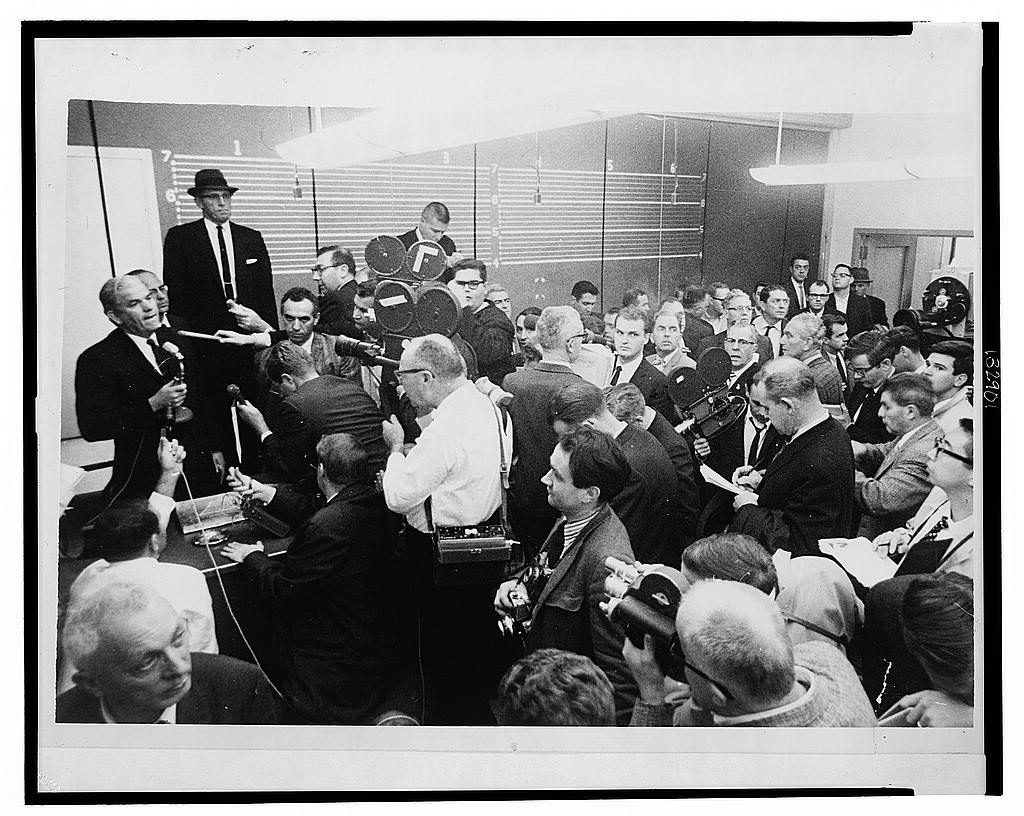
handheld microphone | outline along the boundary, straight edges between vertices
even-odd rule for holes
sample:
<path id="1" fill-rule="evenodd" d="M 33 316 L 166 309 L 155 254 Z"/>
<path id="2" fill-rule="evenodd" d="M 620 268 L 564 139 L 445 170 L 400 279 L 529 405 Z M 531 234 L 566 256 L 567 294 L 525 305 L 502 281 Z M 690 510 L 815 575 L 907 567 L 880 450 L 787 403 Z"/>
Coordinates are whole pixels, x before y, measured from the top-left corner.
<path id="1" fill-rule="evenodd" d="M 377 344 L 358 340 L 342 335 L 336 338 L 335 351 L 339 356 L 350 356 L 357 357 L 373 365 L 380 365 L 387 368 L 397 369 L 400 362 L 378 355 L 382 348 Z"/>
<path id="2" fill-rule="evenodd" d="M 234 404 L 238 405 L 245 401 L 245 398 L 237 384 L 228 384 L 225 389 L 229 396 L 231 396 Z"/>
<path id="3" fill-rule="evenodd" d="M 178 362 L 178 370 L 173 379 L 174 384 L 181 384 L 184 380 L 184 357 L 179 348 L 169 341 L 165 341 L 160 347 Z M 165 427 L 166 435 L 169 439 L 174 426 L 177 422 L 177 410 L 174 405 L 168 405 L 165 410 Z"/>

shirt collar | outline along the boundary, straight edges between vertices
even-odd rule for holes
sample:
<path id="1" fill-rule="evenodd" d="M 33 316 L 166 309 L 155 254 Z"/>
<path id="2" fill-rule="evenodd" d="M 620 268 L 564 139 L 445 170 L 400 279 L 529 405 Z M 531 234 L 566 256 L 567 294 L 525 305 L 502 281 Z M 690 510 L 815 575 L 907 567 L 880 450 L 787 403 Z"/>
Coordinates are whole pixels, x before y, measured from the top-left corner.
<path id="1" fill-rule="evenodd" d="M 307 341 L 302 344 L 302 349 L 312 356 L 312 346 L 314 337 L 314 333 L 311 333 Z"/>
<path id="2" fill-rule="evenodd" d="M 789 441 L 790 443 L 800 436 L 816 426 L 830 417 L 830 415 L 827 409 L 822 408 L 820 412 L 815 414 L 810 421 L 799 429 L 790 437 Z"/>
<path id="3" fill-rule="evenodd" d="M 176 703 L 168 708 L 151 724 L 155 724 L 161 720 L 165 721 L 166 724 L 176 724 Z M 105 723 L 110 724 L 121 724 L 114 719 L 105 705 L 105 702 L 101 697 L 100 702 L 102 715 Z"/>
<path id="4" fill-rule="evenodd" d="M 729 386 L 731 387 L 741 375 L 755 363 L 753 359 L 745 365 L 740 369 L 731 373 L 729 380 Z"/>
<path id="5" fill-rule="evenodd" d="M 634 360 L 627 363 L 621 363 L 616 357 L 616 365 L 622 370 L 618 382 L 623 383 L 628 382 L 639 367 L 644 361 L 642 353 Z"/>
<path id="6" fill-rule="evenodd" d="M 816 692 L 816 677 L 807 668 L 797 665 L 794 669 L 795 678 L 797 683 L 804 688 L 803 693 L 795 700 L 784 705 L 762 711 L 746 714 L 729 716 L 713 713 L 713 718 L 716 725 L 733 726 L 746 724 L 786 714 L 800 707 L 808 705 L 812 700 Z"/>
<path id="7" fill-rule="evenodd" d="M 216 229 L 218 226 L 229 227 L 230 223 L 230 219 L 219 225 L 213 222 L 204 216 L 203 218 L 203 222 L 209 234 L 212 236 L 216 236 Z M 227 229 L 223 231 L 229 233 L 231 229 Z"/>

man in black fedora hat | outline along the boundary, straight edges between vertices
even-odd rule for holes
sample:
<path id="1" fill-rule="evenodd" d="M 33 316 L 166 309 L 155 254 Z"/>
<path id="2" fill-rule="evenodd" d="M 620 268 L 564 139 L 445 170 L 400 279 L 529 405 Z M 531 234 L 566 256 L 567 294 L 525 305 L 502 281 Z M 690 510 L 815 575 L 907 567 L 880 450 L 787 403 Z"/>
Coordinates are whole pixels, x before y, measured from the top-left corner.
<path id="1" fill-rule="evenodd" d="M 276 302 L 272 281 L 270 260 L 261 232 L 231 222 L 231 198 L 238 188 L 229 185 L 220 169 L 203 169 L 196 173 L 194 186 L 188 189 L 203 215 L 201 219 L 169 229 L 165 238 L 163 276 L 170 290 L 171 310 L 185 318 L 194 331 L 211 334 L 220 329 L 251 331 L 269 326 L 277 328 Z M 237 384 L 244 394 L 254 393 L 255 386 L 251 348 L 197 342 L 197 364 L 203 379 L 213 422 L 219 433 L 225 454 L 236 449 L 229 409 L 230 399 L 225 390 L 228 384 Z M 243 439 L 243 446 L 257 450 L 257 441 Z M 266 323 L 253 324 L 252 311 Z"/>
<path id="2" fill-rule="evenodd" d="M 855 294 L 863 295 L 869 303 L 872 324 L 888 327 L 888 319 L 886 313 L 886 305 L 883 300 L 868 293 L 872 281 L 869 270 L 863 267 L 852 267 L 851 272 L 853 277 L 851 288 Z"/>

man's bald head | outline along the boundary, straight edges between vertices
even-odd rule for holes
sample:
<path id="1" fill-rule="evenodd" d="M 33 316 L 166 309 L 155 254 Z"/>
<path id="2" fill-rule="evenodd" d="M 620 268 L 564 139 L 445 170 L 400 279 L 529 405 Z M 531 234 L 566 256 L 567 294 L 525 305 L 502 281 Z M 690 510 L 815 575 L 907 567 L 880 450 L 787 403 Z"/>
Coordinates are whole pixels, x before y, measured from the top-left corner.
<path id="1" fill-rule="evenodd" d="M 677 616 L 676 625 L 682 647 L 688 659 L 731 693 L 740 708 L 752 712 L 773 707 L 792 690 L 795 680 L 793 648 L 785 629 L 785 623 L 775 600 L 751 586 L 733 581 L 706 580 L 698 582 L 683 596 Z"/>

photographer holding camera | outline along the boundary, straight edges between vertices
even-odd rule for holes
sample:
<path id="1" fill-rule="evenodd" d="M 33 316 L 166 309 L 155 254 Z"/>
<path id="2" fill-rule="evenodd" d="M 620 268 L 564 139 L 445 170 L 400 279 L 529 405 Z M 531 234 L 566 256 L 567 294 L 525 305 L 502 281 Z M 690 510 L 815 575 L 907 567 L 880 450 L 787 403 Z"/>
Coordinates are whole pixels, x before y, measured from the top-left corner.
<path id="1" fill-rule="evenodd" d="M 500 617 L 516 615 L 516 597 L 531 610 L 526 641 L 527 649 L 559 648 L 589 657 L 606 673 L 614 688 L 616 719 L 621 725 L 628 721 L 636 695 L 636 686 L 622 657 L 623 632 L 602 611 L 599 604 L 605 600 L 604 582 L 608 572 L 604 561 L 609 555 L 632 563 L 634 559 L 625 528 L 608 504 L 627 483 L 631 468 L 612 436 L 585 426 L 563 436 L 550 456 L 550 469 L 541 480 L 547 488 L 549 504 L 562 514 L 543 545 L 535 561 L 519 578 L 506 581 L 497 590 L 493 606 Z"/>
<path id="2" fill-rule="evenodd" d="M 501 450 L 511 450 L 507 431 L 500 429 L 494 404 L 467 379 L 465 361 L 449 338 L 433 334 L 412 339 L 402 354 L 396 374 L 416 411 L 432 418 L 406 453 L 405 433 L 395 417 L 383 423 L 383 434 L 390 452 L 381 482 L 388 509 L 405 516 L 405 545 L 415 578 L 408 590 L 419 607 L 421 644 L 426 706 L 425 725 L 494 724 L 487 700 L 508 663 L 501 665 L 502 644 L 496 633 L 489 609 L 492 584 L 484 583 L 461 586 L 434 586 L 434 528 L 478 526 L 496 513 L 501 503 Z"/>

